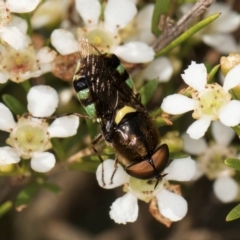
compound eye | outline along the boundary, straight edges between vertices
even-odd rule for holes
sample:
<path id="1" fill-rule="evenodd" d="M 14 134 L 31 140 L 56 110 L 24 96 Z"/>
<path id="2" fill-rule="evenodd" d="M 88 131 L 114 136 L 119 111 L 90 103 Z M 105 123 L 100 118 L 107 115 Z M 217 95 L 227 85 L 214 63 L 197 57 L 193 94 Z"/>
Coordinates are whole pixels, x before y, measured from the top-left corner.
<path id="1" fill-rule="evenodd" d="M 126 168 L 126 172 L 131 176 L 140 179 L 148 179 L 156 177 L 159 177 L 160 173 L 164 170 L 168 163 L 169 157 L 169 150 L 167 145 L 163 144 L 156 150 L 152 157 L 152 162 L 149 160 L 145 160 L 143 161 Z"/>
<path id="2" fill-rule="evenodd" d="M 156 171 L 155 173 L 154 169 L 148 161 L 149 160 L 145 160 L 143 161 L 126 168 L 126 172 L 131 176 L 140 179 L 148 179 L 152 178 L 156 176 Z"/>
<path id="3" fill-rule="evenodd" d="M 163 171 L 166 167 L 168 163 L 169 159 L 169 150 L 167 145 L 166 144 L 162 144 L 164 145 L 159 146 L 155 152 L 152 157 L 154 165 L 158 173 L 164 172 Z"/>

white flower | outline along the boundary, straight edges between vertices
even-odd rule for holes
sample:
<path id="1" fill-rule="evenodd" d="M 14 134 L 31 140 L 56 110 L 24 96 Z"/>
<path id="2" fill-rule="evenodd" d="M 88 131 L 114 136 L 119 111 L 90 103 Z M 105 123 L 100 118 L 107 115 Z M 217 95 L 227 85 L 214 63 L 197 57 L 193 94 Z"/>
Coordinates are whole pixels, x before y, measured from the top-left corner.
<path id="1" fill-rule="evenodd" d="M 40 6 L 34 12 L 31 18 L 31 24 L 34 29 L 38 29 L 44 27 L 50 27 L 55 26 L 61 22 L 66 16 L 68 13 L 69 8 L 72 3 L 68 0 L 49 0 L 51 1 L 46 1 L 42 2 Z"/>
<path id="2" fill-rule="evenodd" d="M 236 199 L 237 195 L 239 191 L 239 187 L 237 182 L 232 178 L 227 176 L 223 176 L 218 178 L 214 181 L 213 188 L 215 194 L 218 199 L 224 203 L 228 203 L 231 202 Z"/>
<path id="3" fill-rule="evenodd" d="M 142 72 L 142 77 L 145 79 L 149 80 L 158 79 L 160 83 L 161 82 L 168 82 L 170 79 L 173 73 L 173 66 L 169 59 L 166 57 L 159 57 L 151 62 Z"/>
<path id="4" fill-rule="evenodd" d="M 15 82 L 19 83 L 33 77 L 37 77 L 47 72 L 51 71 L 51 64 L 56 56 L 56 52 L 52 50 L 48 47 L 43 47 L 36 53 L 33 47 L 30 44 L 27 48 L 20 52 L 18 52 L 12 48 L 6 47 L 0 47 L 0 83 L 5 83 L 9 79 Z"/>
<path id="5" fill-rule="evenodd" d="M 167 173 L 155 188 L 156 181 L 155 179 L 149 180 L 141 180 L 131 177 L 126 173 L 121 165 L 117 163 L 117 169 L 115 175 L 113 175 L 115 161 L 111 160 L 106 160 L 101 164 L 99 166 L 96 173 L 97 179 L 100 186 L 108 189 L 117 187 L 125 183 L 124 191 L 128 191 L 124 196 L 117 199 L 111 206 L 110 217 L 117 223 L 125 224 L 128 222 L 132 222 L 136 221 L 138 214 L 138 206 L 137 199 L 147 202 L 149 202 L 153 199 L 157 198 L 158 209 L 164 217 L 169 219 L 171 221 L 179 221 L 187 214 L 187 201 L 181 196 L 171 191 L 171 187 L 167 180 L 183 181 L 187 181 L 191 180 L 195 173 L 195 162 L 189 157 L 189 158 L 173 160 L 168 167 L 164 170 L 163 174 Z"/>
<path id="6" fill-rule="evenodd" d="M 138 216 L 138 212 L 139 208 L 138 209 L 137 199 L 134 194 L 133 195 L 130 191 L 123 196 L 124 197 L 119 198 L 112 204 L 110 214 L 109 212 L 111 219 L 113 219 L 116 223 L 121 224 L 125 224 L 128 222 L 134 222 L 136 221 Z"/>
<path id="7" fill-rule="evenodd" d="M 206 13 L 206 17 L 218 12 L 220 12 L 221 16 L 215 21 L 208 26 L 208 27 L 204 29 L 204 33 L 202 36 L 202 40 L 208 45 L 216 49 L 221 53 L 223 54 L 227 54 L 230 52 L 234 52 L 237 50 L 237 46 L 236 41 L 232 35 L 230 33 L 238 29 L 240 25 L 240 18 L 239 14 L 235 11 L 231 10 L 229 4 L 215 2 L 217 3 L 215 3 L 211 5 Z"/>
<path id="8" fill-rule="evenodd" d="M 24 116 L 19 118 L 16 123 L 11 112 L 4 104 L 0 103 L 0 115 L 2 116 L 0 120 L 0 129 L 10 133 L 10 135 L 6 142 L 12 147 L 0 147 L 0 166 L 16 163 L 20 161 L 20 157 L 24 159 L 31 159 L 31 168 L 38 172 L 45 172 L 49 171 L 54 167 L 56 160 L 53 154 L 45 151 L 51 148 L 50 138 L 55 137 L 68 137 L 76 134 L 79 123 L 79 118 L 76 116 L 68 116 L 60 117 L 53 121 L 53 123 L 49 126 L 45 121 L 31 117 Z M 57 107 L 58 103 L 58 96 L 56 91 L 48 86 L 40 85 L 31 88 L 27 96 L 29 112 L 34 116 L 41 117 L 46 117 L 51 116 Z"/>
<path id="9" fill-rule="evenodd" d="M 152 32 L 152 20 L 154 8 L 154 4 L 147 4 L 142 8 L 141 8 L 135 17 L 120 33 L 121 38 L 124 42 L 135 41 L 139 41 L 144 42 L 151 45 L 156 38 L 154 34 Z"/>
<path id="10" fill-rule="evenodd" d="M 204 43 L 214 48 L 218 51 L 223 54 L 229 54 L 229 52 L 237 52 L 237 44 L 235 39 L 230 33 L 238 29 L 240 25 L 240 18 L 239 14 L 235 11 L 231 10 L 229 4 L 216 2 L 211 5 L 205 13 L 204 17 L 207 17 L 213 14 L 217 13 L 221 13 L 220 17 L 216 20 L 210 24 L 201 31 L 194 36 L 202 39 Z M 185 5 L 182 10 L 185 12 L 190 9 L 190 5 Z"/>
<path id="11" fill-rule="evenodd" d="M 11 12 L 22 13 L 30 12 L 34 10 L 37 6 L 39 4 L 40 0 L 31 0 L 33 1 L 23 0 L 20 1 L 16 0 L 8 0 L 6 1 L 0 0 L 0 12 L 1 16 L 0 29 L 0 38 L 9 45 L 13 48 L 18 51 L 22 51 L 23 50 L 28 46 L 29 42 L 28 38 L 25 31 L 20 27 L 18 26 L 23 24 L 27 25 L 26 21 L 18 17 L 12 17 L 16 20 L 12 20 Z"/>
<path id="12" fill-rule="evenodd" d="M 207 84 L 207 71 L 204 65 L 193 62 L 182 75 L 183 80 L 191 87 L 193 88 L 192 94 L 192 98 L 189 98 L 180 94 L 170 95 L 164 99 L 161 107 L 166 113 L 173 114 L 181 114 L 194 109 L 192 116 L 197 120 L 186 130 L 192 139 L 199 139 L 204 135 L 212 121 L 220 120 L 225 126 L 237 126 L 240 122 L 240 111 L 236 110 L 240 108 L 240 101 L 235 100 L 231 100 L 231 95 L 228 91 L 236 86 L 240 83 L 240 64 L 237 65 L 229 71 L 225 78 L 223 87 L 217 84 Z"/>
<path id="13" fill-rule="evenodd" d="M 205 139 L 201 138 L 196 140 L 191 138 L 186 134 L 183 135 L 184 143 L 184 150 L 189 153 L 194 155 L 198 155 L 197 168 L 195 179 L 197 179 L 204 174 L 211 180 L 214 180 L 213 187 L 214 192 L 217 198 L 224 203 L 229 202 L 235 200 L 238 194 L 239 188 L 237 183 L 232 177 L 235 173 L 234 169 L 227 166 L 222 162 L 226 158 L 236 157 L 237 150 L 234 147 L 228 147 L 235 135 L 235 133 L 231 128 L 227 127 L 218 121 L 213 123 L 211 128 L 213 137 L 215 141 L 213 144 L 213 142 L 208 145 Z"/>
<path id="14" fill-rule="evenodd" d="M 30 0 L 32 1 L 24 0 L 19 1 L 17 0 L 6 0 L 6 7 L 11 11 L 9 12 L 21 13 L 25 13 L 33 11 L 38 5 L 40 2 L 40 0 Z"/>
<path id="15" fill-rule="evenodd" d="M 133 19 L 137 12 L 137 9 L 133 1 L 129 0 L 124 0 L 120 1 L 116 0 L 109 0 L 106 5 L 104 13 L 104 22 L 100 22 L 99 18 L 101 11 L 101 6 L 99 0 L 84 1 L 86 0 L 75 0 L 76 8 L 83 19 L 85 24 L 85 28 L 78 28 L 77 33 L 77 39 L 80 40 L 85 38 L 102 52 L 113 52 L 125 61 L 133 63 L 149 62 L 153 60 L 155 54 L 152 47 L 149 46 L 145 43 L 139 41 L 129 42 L 118 47 L 121 41 L 118 31 L 124 28 Z M 79 50 L 78 47 L 78 43 L 73 34 L 63 29 L 55 29 L 51 36 L 51 44 L 57 49 L 59 53 L 64 55 L 73 53 Z"/>
<path id="16" fill-rule="evenodd" d="M 152 20 L 154 8 L 154 4 L 147 4 L 140 10 L 136 16 L 135 21 L 136 26 L 137 30 L 137 39 L 148 44 L 150 44 L 154 41 L 156 37 L 155 36 L 152 32 Z"/>

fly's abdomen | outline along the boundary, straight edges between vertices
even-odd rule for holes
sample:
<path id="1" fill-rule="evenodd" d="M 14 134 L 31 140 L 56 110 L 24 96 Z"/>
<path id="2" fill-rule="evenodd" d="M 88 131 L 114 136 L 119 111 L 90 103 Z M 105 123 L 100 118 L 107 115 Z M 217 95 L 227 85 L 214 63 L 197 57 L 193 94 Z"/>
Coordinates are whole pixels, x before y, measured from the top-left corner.
<path id="1" fill-rule="evenodd" d="M 73 85 L 79 99 L 82 105 L 89 116 L 93 118 L 96 118 L 96 111 L 94 102 L 90 91 L 89 88 L 87 80 L 87 76 L 83 75 L 80 74 L 81 63 L 78 63 L 75 74 L 73 78 Z"/>
<path id="2" fill-rule="evenodd" d="M 124 80 L 131 89 L 134 90 L 134 84 L 132 79 L 129 75 L 125 68 L 124 67 L 121 63 L 119 59 L 115 54 L 110 54 L 108 53 L 103 55 L 105 58 L 105 60 L 109 66 L 110 66 L 118 72 L 123 80 Z"/>

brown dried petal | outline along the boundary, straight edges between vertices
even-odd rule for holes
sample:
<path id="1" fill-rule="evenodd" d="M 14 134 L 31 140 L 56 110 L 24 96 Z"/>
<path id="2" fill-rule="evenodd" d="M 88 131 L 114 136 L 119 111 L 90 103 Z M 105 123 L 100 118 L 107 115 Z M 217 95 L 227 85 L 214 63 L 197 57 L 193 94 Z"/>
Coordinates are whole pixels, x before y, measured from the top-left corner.
<path id="1" fill-rule="evenodd" d="M 156 198 L 153 198 L 150 203 L 149 206 L 149 211 L 154 218 L 158 221 L 164 225 L 169 228 L 171 226 L 172 222 L 171 220 L 163 216 L 160 212 L 158 207 L 157 200 Z"/>
<path id="2" fill-rule="evenodd" d="M 52 72 L 54 75 L 55 76 L 65 81 L 72 81 L 75 71 L 77 63 L 80 57 L 78 52 L 67 55 L 59 55 L 57 56 L 52 64 Z"/>

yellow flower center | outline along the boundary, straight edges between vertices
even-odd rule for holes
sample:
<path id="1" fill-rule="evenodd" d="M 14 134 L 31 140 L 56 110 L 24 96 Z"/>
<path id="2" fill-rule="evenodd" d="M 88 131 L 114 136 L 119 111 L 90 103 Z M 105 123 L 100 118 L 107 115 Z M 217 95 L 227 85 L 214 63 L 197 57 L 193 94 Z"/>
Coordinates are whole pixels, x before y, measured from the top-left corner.
<path id="1" fill-rule="evenodd" d="M 0 66 L 1 64 L 0 70 L 7 73 L 10 77 L 11 80 L 19 83 L 25 80 L 25 74 L 27 74 L 38 71 L 39 70 L 39 66 L 38 61 L 37 61 L 35 52 L 32 46 L 30 46 L 21 52 L 15 51 L 14 49 L 6 47 L 5 51 L 0 55 Z"/>
<path id="2" fill-rule="evenodd" d="M 47 131 L 48 125 L 46 122 L 34 119 L 30 117 L 27 118 L 21 117 L 18 121 L 16 126 L 10 134 L 10 136 L 7 140 L 7 143 L 17 150 L 21 153 L 21 157 L 26 159 L 31 158 L 33 153 L 36 152 L 42 152 L 52 147 L 49 135 Z"/>
<path id="3" fill-rule="evenodd" d="M 192 98 L 197 101 L 197 105 L 193 113 L 193 118 L 198 119 L 204 116 L 210 116 L 212 121 L 213 120 L 218 120 L 218 114 L 219 110 L 231 100 L 231 94 L 227 92 L 225 92 L 223 88 L 219 85 L 217 83 L 213 84 L 207 84 L 205 88 L 206 89 L 201 92 L 195 92 L 192 94 Z"/>
<path id="4" fill-rule="evenodd" d="M 210 180 L 213 180 L 221 176 L 230 176 L 234 175 L 235 171 L 235 170 L 226 166 L 223 162 L 226 158 L 226 156 L 231 157 L 236 157 L 237 151 L 234 147 L 224 146 L 220 144 L 215 143 L 211 143 L 209 147 L 199 158 L 200 167 L 202 170 Z"/>
<path id="5" fill-rule="evenodd" d="M 92 30 L 79 28 L 77 34 L 78 32 L 78 39 L 85 38 L 87 38 L 91 44 L 92 44 L 103 53 L 107 52 L 111 52 L 114 47 L 120 44 L 120 38 L 118 34 L 113 35 L 113 34 L 107 31 L 100 25 L 98 25 L 100 26 Z"/>
<path id="6" fill-rule="evenodd" d="M 129 189 L 123 189 L 126 191 L 130 191 L 139 199 L 148 203 L 149 202 L 150 202 L 152 198 L 154 198 L 156 194 L 159 190 L 163 188 L 165 182 L 166 181 L 162 179 L 158 184 L 156 188 L 155 187 L 156 181 L 158 180 L 154 179 L 146 180 L 142 180 L 131 177 L 130 178 L 128 188 Z"/>

